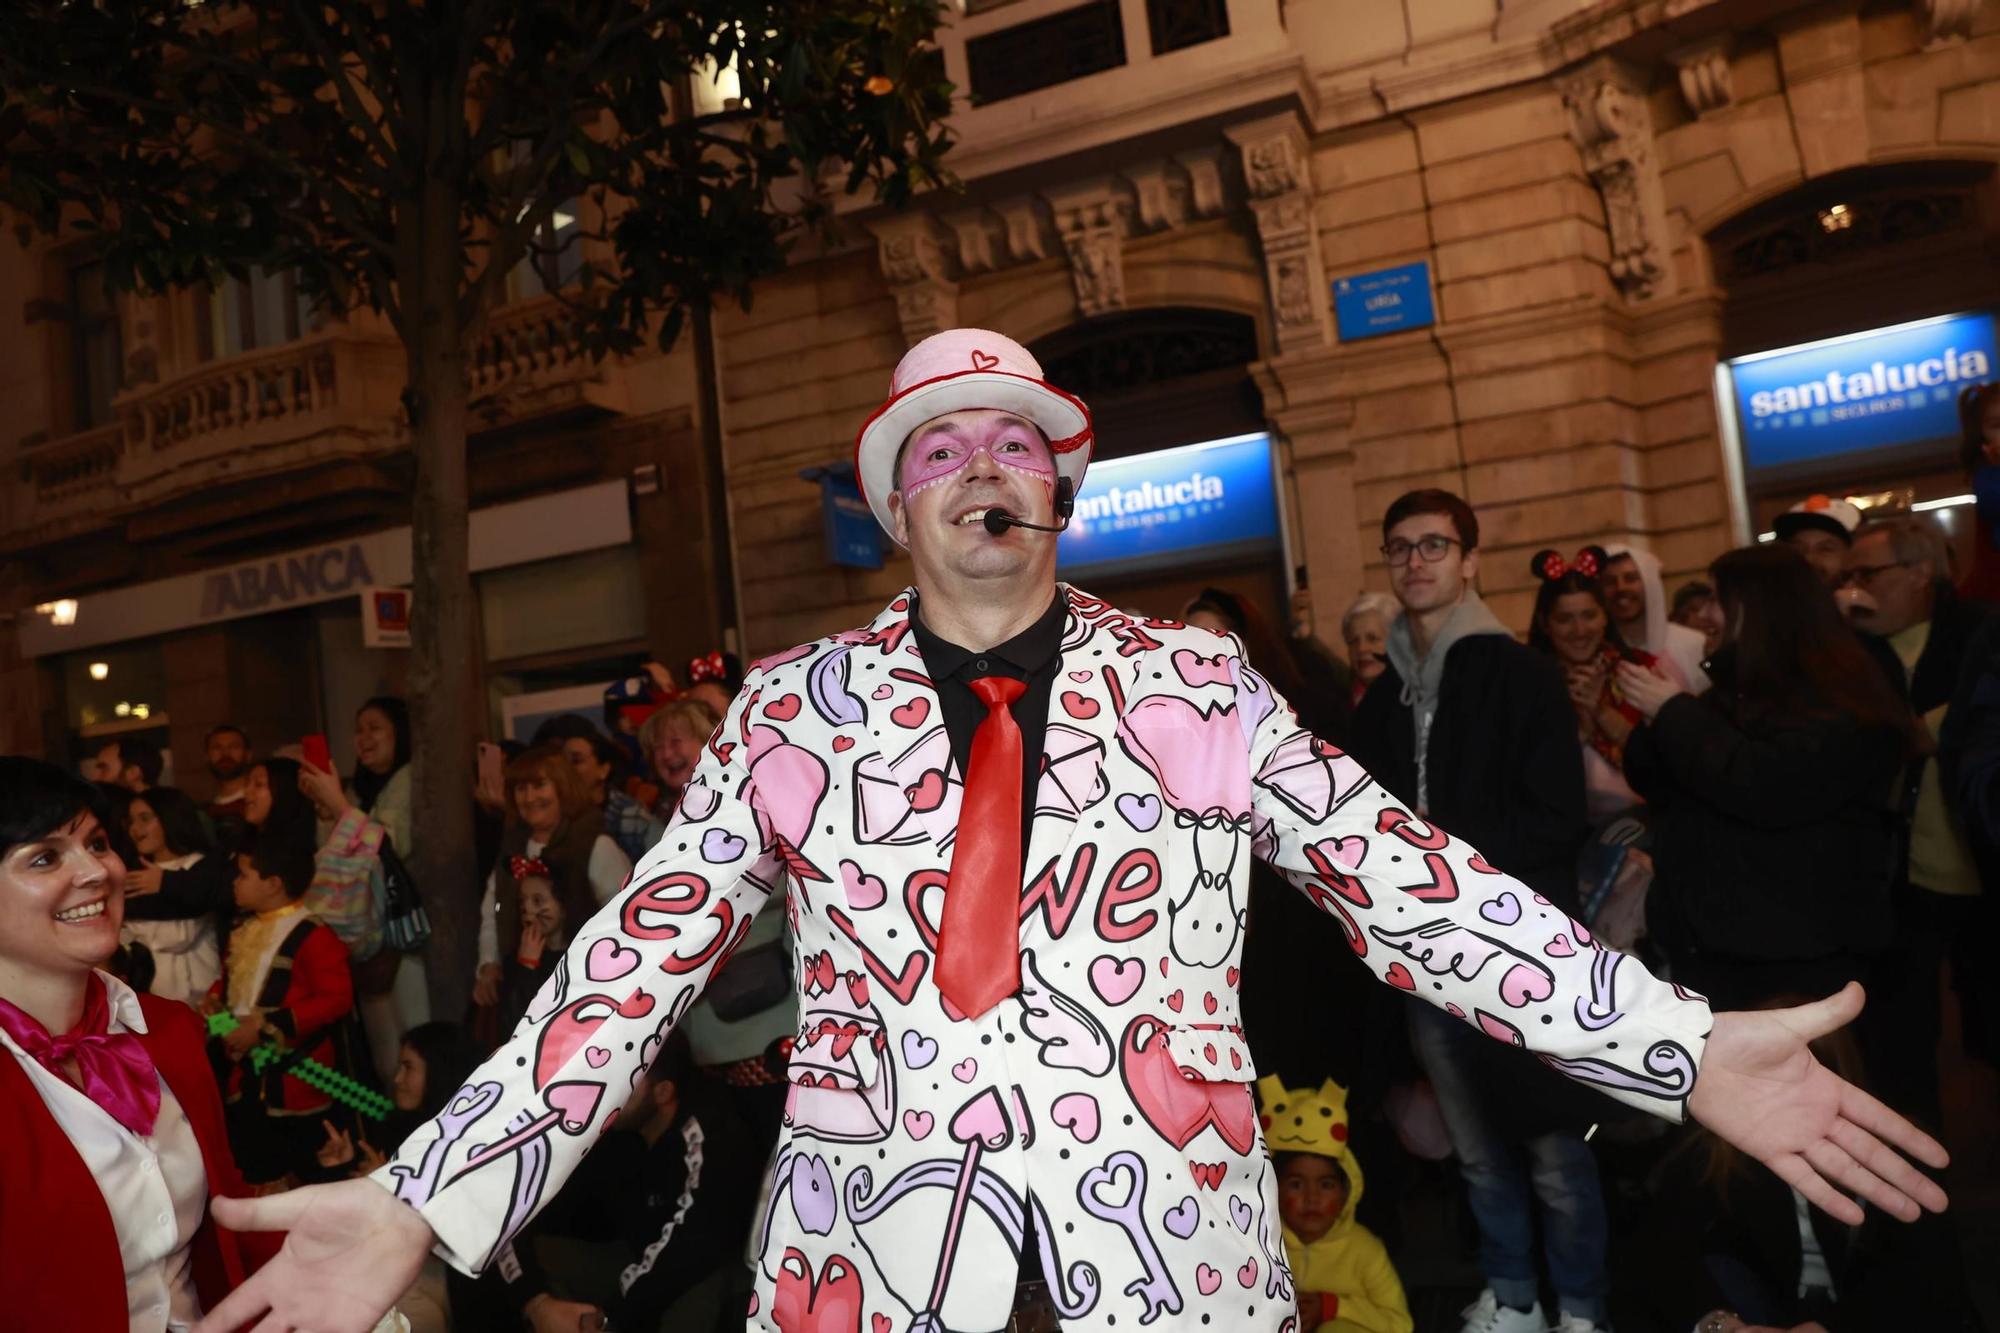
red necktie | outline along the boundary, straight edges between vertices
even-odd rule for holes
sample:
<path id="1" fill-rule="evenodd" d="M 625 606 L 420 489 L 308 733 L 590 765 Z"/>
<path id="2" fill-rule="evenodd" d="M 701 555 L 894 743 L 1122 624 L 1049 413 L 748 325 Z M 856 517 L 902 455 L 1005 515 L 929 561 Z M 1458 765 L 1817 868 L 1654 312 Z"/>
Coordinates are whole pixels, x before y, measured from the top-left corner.
<path id="1" fill-rule="evenodd" d="M 1027 688 L 1022 680 L 990 676 L 973 680 L 969 686 L 989 710 L 974 734 L 941 925 L 935 976 L 941 993 L 966 1017 L 976 1017 L 1019 988 L 1019 906 L 1022 887 L 1021 855 L 1022 737 L 1008 708 Z"/>

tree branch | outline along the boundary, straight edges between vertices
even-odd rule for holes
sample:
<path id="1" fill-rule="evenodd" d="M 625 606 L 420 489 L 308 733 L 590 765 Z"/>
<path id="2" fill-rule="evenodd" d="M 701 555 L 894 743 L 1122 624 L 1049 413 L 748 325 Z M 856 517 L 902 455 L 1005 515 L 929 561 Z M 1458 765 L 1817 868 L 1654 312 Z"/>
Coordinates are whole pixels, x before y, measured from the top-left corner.
<path id="1" fill-rule="evenodd" d="M 362 105 L 348 78 L 345 63 L 329 46 L 326 36 L 312 15 L 310 7 L 299 0 L 287 0 L 287 7 L 319 57 L 350 122 L 364 127 L 367 136 L 385 167 L 398 161 L 397 151 L 383 129 Z M 365 48 L 369 45 L 364 37 L 357 33 L 356 47 Z M 322 1 L 314 0 L 316 6 Z"/>
<path id="2" fill-rule="evenodd" d="M 193 112 L 189 106 L 168 104 L 108 85 L 79 81 L 72 75 L 62 77 L 59 85 L 137 110 L 167 118 L 172 123 L 186 122 L 210 131 L 301 185 L 322 199 L 339 222 L 355 240 L 386 256 L 393 256 L 393 249 L 386 239 L 367 226 L 349 200 L 346 206 L 327 192 L 318 173 L 304 169 L 296 160 L 268 146 L 257 136 L 225 123 Z M 185 143 L 176 143 L 171 153 L 175 159 L 184 159 L 190 150 Z M 42 75 L 55 83 L 55 76 Z"/>

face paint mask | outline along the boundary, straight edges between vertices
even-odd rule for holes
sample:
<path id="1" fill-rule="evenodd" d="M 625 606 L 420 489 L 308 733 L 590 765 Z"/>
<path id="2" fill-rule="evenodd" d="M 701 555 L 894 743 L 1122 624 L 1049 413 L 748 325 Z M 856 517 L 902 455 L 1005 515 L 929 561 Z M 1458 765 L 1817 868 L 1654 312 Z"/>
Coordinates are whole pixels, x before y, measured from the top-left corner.
<path id="1" fill-rule="evenodd" d="M 944 431 L 934 431 L 920 435 L 904 462 L 903 493 L 906 501 L 918 493 L 951 478 L 983 451 L 1001 466 L 1053 487 L 1056 473 L 1053 457 L 1039 433 L 1030 427 L 1012 422 L 978 429 L 971 437 Z"/>

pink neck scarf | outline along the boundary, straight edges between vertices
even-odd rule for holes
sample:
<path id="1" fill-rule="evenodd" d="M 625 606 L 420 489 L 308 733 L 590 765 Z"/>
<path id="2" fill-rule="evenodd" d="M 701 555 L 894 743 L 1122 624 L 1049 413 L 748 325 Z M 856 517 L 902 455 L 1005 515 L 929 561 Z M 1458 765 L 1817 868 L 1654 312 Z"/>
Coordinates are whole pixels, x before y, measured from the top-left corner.
<path id="1" fill-rule="evenodd" d="M 88 980 L 83 1015 L 75 1029 L 53 1038 L 42 1024 L 10 1002 L 0 999 L 0 1028 L 26 1053 L 51 1072 L 68 1081 L 62 1067 L 67 1060 L 75 1059 L 82 1092 L 135 1135 L 147 1138 L 154 1126 L 160 1105 L 160 1083 L 153 1060 L 137 1033 L 109 1033 L 109 1004 L 103 979 L 92 973 Z"/>

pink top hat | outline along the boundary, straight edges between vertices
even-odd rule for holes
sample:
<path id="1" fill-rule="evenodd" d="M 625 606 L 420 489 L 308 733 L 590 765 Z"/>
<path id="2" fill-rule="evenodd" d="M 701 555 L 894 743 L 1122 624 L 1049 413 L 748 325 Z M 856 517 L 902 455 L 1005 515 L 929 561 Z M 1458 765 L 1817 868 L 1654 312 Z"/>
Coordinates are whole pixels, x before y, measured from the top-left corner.
<path id="1" fill-rule="evenodd" d="M 1081 400 L 1045 382 L 1040 365 L 1024 347 L 1001 333 L 968 328 L 943 331 L 922 341 L 906 353 L 893 374 L 890 397 L 863 425 L 856 439 L 855 466 L 860 487 L 882 529 L 894 533 L 886 498 L 895 490 L 894 470 L 897 454 L 907 437 L 927 420 L 965 409 L 994 409 L 1012 412 L 1035 424 L 1048 437 L 1059 474 L 1080 491 L 1094 441 L 1089 410 Z"/>

